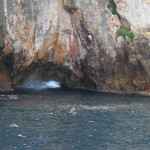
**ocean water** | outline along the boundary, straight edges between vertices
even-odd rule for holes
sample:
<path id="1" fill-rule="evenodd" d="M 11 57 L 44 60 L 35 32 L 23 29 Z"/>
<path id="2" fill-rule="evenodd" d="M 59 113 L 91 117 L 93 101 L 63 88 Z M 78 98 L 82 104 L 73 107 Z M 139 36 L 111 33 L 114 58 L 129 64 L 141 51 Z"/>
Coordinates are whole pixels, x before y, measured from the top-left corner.
<path id="1" fill-rule="evenodd" d="M 65 89 L 56 89 L 34 90 L 28 89 L 30 90 L 18 90 L 5 93 L 6 92 L 0 93 L 0 150 L 150 150 L 150 97 L 146 96 L 132 95 L 121 95 L 105 93 L 99 93 L 81 90 Z M 76 111 L 71 114 L 67 113 L 74 107 Z"/>

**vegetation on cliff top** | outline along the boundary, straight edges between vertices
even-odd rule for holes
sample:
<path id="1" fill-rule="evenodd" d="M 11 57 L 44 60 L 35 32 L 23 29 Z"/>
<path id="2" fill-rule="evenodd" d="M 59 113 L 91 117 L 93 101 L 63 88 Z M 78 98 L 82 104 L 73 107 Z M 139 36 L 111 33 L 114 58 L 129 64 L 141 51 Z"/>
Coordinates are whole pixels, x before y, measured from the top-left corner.
<path id="1" fill-rule="evenodd" d="M 20 0 L 20 5 L 23 7 L 25 7 L 25 2 L 21 1 Z"/>
<path id="2" fill-rule="evenodd" d="M 117 8 L 115 3 L 113 2 L 109 2 L 107 6 L 107 8 L 111 10 L 111 13 L 115 15 L 116 13 L 117 15 L 117 11 L 116 8 Z"/>
<path id="3" fill-rule="evenodd" d="M 137 50 L 134 48 L 131 49 L 131 54 L 133 55 L 137 55 Z"/>
<path id="4" fill-rule="evenodd" d="M 118 35 L 121 35 L 125 37 L 125 36 L 129 37 L 129 38 L 132 42 L 135 38 L 134 34 L 132 32 L 130 27 L 121 26 L 121 27 L 118 31 Z"/>

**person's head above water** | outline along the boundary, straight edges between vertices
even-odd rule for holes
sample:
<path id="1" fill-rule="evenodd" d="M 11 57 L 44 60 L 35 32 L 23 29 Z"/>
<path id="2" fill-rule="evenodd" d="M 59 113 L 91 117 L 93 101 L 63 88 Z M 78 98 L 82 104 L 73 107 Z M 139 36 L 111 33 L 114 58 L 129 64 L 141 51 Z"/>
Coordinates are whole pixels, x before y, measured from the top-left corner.
<path id="1" fill-rule="evenodd" d="M 67 113 L 72 114 L 76 111 L 75 107 L 72 107 L 70 111 Z"/>

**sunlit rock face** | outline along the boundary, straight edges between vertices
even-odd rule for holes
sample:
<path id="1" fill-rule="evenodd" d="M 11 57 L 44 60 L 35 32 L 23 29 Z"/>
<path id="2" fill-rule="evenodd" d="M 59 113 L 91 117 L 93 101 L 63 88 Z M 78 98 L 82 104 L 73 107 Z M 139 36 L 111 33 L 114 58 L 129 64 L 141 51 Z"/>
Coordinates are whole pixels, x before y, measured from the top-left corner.
<path id="1" fill-rule="evenodd" d="M 116 2 L 117 10 L 120 15 L 128 20 L 131 25 L 131 26 L 134 30 L 138 30 L 141 31 L 141 32 L 150 28 L 149 25 L 150 20 L 150 16 L 146 14 L 149 14 L 150 12 L 150 1 L 148 0 L 138 0 L 140 1 L 134 0 L 113 0 Z"/>
<path id="2" fill-rule="evenodd" d="M 23 0 L 2 0 L 1 7 L 3 21 L 0 24 L 4 30 L 1 32 L 0 41 L 0 60 L 3 66 L 7 67 L 13 87 L 22 83 L 32 76 L 43 81 L 56 80 L 67 86 L 71 87 L 84 88 L 97 91 L 118 92 L 131 92 L 148 91 L 149 87 L 149 66 L 150 68 L 149 57 L 150 53 L 149 46 L 149 28 L 148 24 L 150 17 L 142 10 L 146 9 L 148 13 L 150 7 L 148 1 L 144 0 L 138 2 L 134 0 L 131 2 L 130 0 L 124 1 L 114 0 L 116 5 L 118 14 L 112 14 L 110 8 L 108 10 L 108 4 L 113 1 L 103 0 Z M 118 34 L 118 30 L 123 26 L 129 26 L 136 37 L 132 42 L 127 36 Z M 142 16 L 146 17 L 148 18 L 141 22 Z M 136 13 L 141 13 L 139 17 L 136 16 Z M 133 8 L 135 5 L 139 9 Z"/>

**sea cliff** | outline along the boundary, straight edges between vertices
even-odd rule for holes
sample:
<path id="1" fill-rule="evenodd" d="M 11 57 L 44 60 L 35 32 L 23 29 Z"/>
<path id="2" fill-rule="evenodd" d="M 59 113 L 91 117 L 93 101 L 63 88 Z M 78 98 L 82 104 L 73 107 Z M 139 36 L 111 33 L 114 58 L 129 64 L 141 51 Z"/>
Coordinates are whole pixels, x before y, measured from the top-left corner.
<path id="1" fill-rule="evenodd" d="M 38 79 L 42 81 L 52 80 L 56 80 L 62 83 L 62 85 L 77 88 L 83 88 L 96 91 L 109 92 L 132 92 L 136 93 L 141 92 L 149 92 L 150 84 L 150 23 L 150 4 L 149 0 L 64 0 L 0 0 L 0 15 L 1 19 L 0 24 L 0 89 L 4 90 L 19 86 L 27 80 L 28 78 L 33 77 L 33 82 Z"/>

